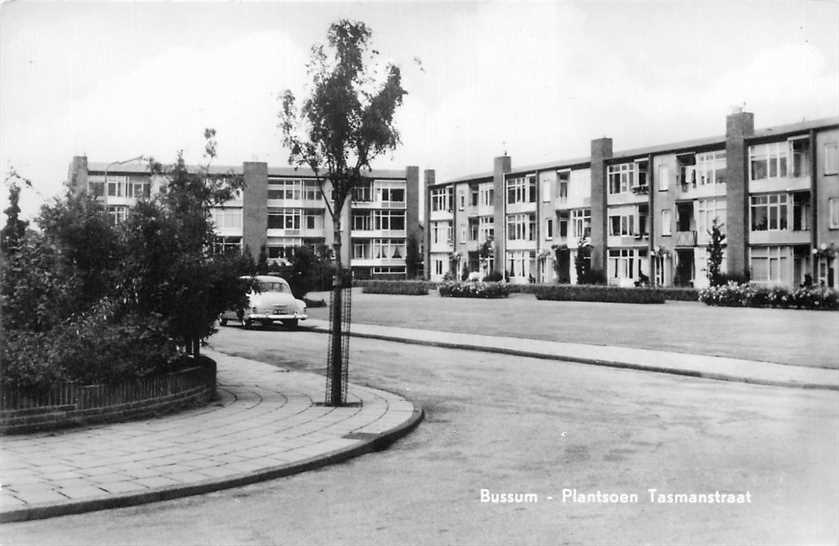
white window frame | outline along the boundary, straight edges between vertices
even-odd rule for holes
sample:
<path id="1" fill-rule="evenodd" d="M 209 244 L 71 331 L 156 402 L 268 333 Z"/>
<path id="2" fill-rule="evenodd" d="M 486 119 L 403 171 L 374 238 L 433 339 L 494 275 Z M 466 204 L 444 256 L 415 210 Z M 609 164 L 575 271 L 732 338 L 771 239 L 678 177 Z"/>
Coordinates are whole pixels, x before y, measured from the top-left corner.
<path id="1" fill-rule="evenodd" d="M 824 155 L 823 170 L 825 175 L 834 175 L 839 173 L 839 143 L 835 142 L 826 142 L 824 145 Z"/>
<path id="2" fill-rule="evenodd" d="M 829 229 L 839 229 L 839 197 L 832 197 L 828 199 L 828 207 Z"/>
<path id="3" fill-rule="evenodd" d="M 672 236 L 672 219 L 673 215 L 671 209 L 661 209 L 661 236 Z"/>
<path id="4" fill-rule="evenodd" d="M 554 225 L 553 218 L 545 218 L 545 240 L 553 240 L 553 227 Z"/>

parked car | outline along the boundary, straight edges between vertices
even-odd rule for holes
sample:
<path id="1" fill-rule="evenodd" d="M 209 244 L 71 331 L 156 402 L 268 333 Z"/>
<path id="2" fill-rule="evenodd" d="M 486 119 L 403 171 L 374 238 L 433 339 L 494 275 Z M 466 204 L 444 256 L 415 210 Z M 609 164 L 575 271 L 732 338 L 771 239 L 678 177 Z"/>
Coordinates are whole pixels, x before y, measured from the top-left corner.
<path id="1" fill-rule="evenodd" d="M 249 304 L 247 309 L 228 310 L 223 313 L 220 318 L 221 325 L 226 325 L 228 321 L 236 321 L 241 323 L 244 328 L 248 328 L 257 323 L 266 326 L 280 321 L 284 326 L 291 328 L 297 327 L 298 321 L 307 319 L 305 302 L 294 297 L 287 281 L 281 277 L 264 275 L 259 275 L 254 277 L 241 277 L 242 280 L 251 280 L 256 287 L 248 295 Z"/>

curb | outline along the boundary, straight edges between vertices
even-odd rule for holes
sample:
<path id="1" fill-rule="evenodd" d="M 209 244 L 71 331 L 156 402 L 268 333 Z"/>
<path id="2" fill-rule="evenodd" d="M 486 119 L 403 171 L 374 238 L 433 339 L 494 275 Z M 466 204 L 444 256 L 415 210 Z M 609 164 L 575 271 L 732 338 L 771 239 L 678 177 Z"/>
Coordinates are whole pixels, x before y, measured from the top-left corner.
<path id="1" fill-rule="evenodd" d="M 355 337 L 373 339 L 417 345 L 517 356 L 547 360 L 564 361 L 597 366 L 691 377 L 712 380 L 734 382 L 756 385 L 817 390 L 839 391 L 839 385 L 835 385 L 764 379 L 692 370 L 687 370 L 657 366 L 581 357 L 572 355 L 550 354 L 501 347 L 481 346 L 450 342 L 422 340 L 379 334 L 358 333 L 350 331 L 350 336 Z M 330 329 L 315 326 L 309 331 L 328 334 Z"/>
<path id="2" fill-rule="evenodd" d="M 0 512 L 0 523 L 6 523 L 48 518 L 101 510 L 126 507 L 204 494 L 225 489 L 233 488 L 292 475 L 343 462 L 367 453 L 384 449 L 416 428 L 424 418 L 424 409 L 412 403 L 414 407 L 412 414 L 406 421 L 386 431 L 369 438 L 359 445 L 336 450 L 288 464 L 270 467 L 250 473 L 239 474 L 218 480 L 209 480 L 181 486 L 157 488 L 145 492 L 59 504 L 34 505 L 28 508 Z"/>

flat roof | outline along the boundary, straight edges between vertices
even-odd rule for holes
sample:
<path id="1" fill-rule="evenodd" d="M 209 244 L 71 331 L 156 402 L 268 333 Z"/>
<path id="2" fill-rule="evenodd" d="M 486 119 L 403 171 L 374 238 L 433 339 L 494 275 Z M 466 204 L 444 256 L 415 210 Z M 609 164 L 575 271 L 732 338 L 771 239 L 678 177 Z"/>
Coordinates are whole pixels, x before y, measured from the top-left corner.
<path id="1" fill-rule="evenodd" d="M 136 161 L 123 164 L 110 164 L 106 162 L 96 162 L 88 161 L 88 173 L 104 173 L 106 169 L 108 173 L 117 174 L 148 174 L 150 169 L 147 161 Z M 314 177 L 314 172 L 310 168 L 278 167 L 268 166 L 268 177 Z M 366 175 L 372 178 L 391 179 L 406 179 L 406 170 L 399 170 L 374 169 Z M 243 174 L 243 166 L 217 165 L 211 165 L 208 171 L 212 174 Z M 196 164 L 186 166 L 191 170 L 199 168 Z"/>
<path id="2" fill-rule="evenodd" d="M 608 160 L 625 159 L 652 154 L 657 155 L 663 153 L 685 151 L 696 148 L 725 147 L 726 135 L 721 135 L 631 149 L 615 151 Z M 839 127 L 839 116 L 803 121 L 760 129 L 756 129 L 753 135 L 746 137 L 746 141 L 777 136 L 782 136 L 817 129 L 826 129 Z M 575 167 L 584 167 L 590 165 L 591 158 L 589 156 L 573 159 L 564 159 L 512 168 L 508 174 L 520 174 L 537 171 Z M 430 185 L 432 187 L 477 180 L 493 177 L 494 173 L 490 172 L 457 177 Z"/>

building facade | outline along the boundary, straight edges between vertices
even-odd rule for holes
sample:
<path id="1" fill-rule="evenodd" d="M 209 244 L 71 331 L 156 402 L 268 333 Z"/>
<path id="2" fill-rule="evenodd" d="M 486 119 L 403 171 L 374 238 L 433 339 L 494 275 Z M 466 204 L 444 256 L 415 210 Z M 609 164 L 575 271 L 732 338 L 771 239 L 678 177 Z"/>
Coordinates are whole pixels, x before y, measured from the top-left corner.
<path id="1" fill-rule="evenodd" d="M 590 269 L 604 276 L 609 284 L 627 286 L 647 283 L 662 286 L 707 287 L 708 245 L 712 226 L 716 220 L 725 236 L 721 271 L 733 277 L 747 276 L 754 283 L 795 287 L 807 282 L 839 288 L 839 117 L 755 130 L 753 113 L 737 112 L 726 117 L 726 135 L 615 152 L 611 138 L 593 140 L 589 157 L 514 168 L 508 155 L 494 159 L 493 171 L 437 183 L 433 179 L 427 183 L 426 278 L 439 281 L 448 273 L 460 277 L 464 271 L 499 272 L 514 282 L 577 282 L 577 258 L 587 260 Z"/>
<path id="2" fill-rule="evenodd" d="M 209 176 L 243 176 L 245 188 L 231 200 L 211 210 L 219 250 L 243 252 L 246 247 L 256 257 L 264 246 L 270 262 L 279 263 L 292 257 L 295 248 L 305 246 L 316 248 L 334 243 L 334 227 L 316 178 L 310 170 L 270 166 L 263 162 L 247 162 L 235 167 L 211 167 Z M 342 262 L 350 265 L 356 278 L 406 278 L 408 270 L 406 258 L 409 238 L 421 246 L 419 207 L 419 167 L 410 166 L 403 170 L 372 170 L 367 184 L 354 190 L 351 205 L 344 208 L 342 216 Z M 114 223 L 126 218 L 135 202 L 156 194 L 166 183 L 165 177 L 149 173 L 147 164 L 142 162 L 92 163 L 82 156 L 73 158 L 68 179 L 72 188 L 94 194 L 103 202 Z M 326 196 L 331 196 L 331 186 L 325 181 L 323 191 Z M 433 178 L 433 171 L 427 171 L 425 176 Z"/>

